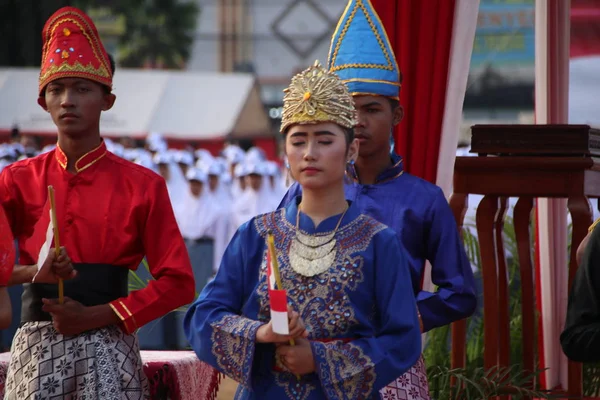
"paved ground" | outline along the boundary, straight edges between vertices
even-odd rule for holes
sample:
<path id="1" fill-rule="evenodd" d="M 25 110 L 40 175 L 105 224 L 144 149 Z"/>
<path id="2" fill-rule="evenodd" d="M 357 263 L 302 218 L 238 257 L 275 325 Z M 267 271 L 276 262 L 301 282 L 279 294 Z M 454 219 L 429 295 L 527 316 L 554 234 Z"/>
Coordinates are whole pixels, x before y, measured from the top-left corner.
<path id="1" fill-rule="evenodd" d="M 237 383 L 229 378 L 225 378 L 221 381 L 220 388 L 218 393 L 217 400 L 231 400 L 234 398 L 235 392 L 237 388 Z"/>

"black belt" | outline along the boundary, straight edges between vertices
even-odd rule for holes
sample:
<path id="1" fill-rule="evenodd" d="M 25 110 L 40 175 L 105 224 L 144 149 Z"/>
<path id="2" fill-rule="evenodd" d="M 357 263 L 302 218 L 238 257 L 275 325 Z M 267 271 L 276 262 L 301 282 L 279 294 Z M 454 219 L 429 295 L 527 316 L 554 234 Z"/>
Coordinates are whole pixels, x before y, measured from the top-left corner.
<path id="1" fill-rule="evenodd" d="M 188 242 L 195 244 L 211 244 L 215 241 L 212 238 L 204 237 L 196 239 L 184 238 L 185 241 Z"/>
<path id="2" fill-rule="evenodd" d="M 106 264 L 88 264 L 81 263 L 72 265 L 77 272 L 77 276 L 73 279 L 64 281 L 64 295 L 86 306 L 92 306 L 106 304 L 116 299 L 128 296 L 128 279 L 129 269 Z M 29 283 L 24 285 L 22 297 L 21 323 L 52 320 L 50 314 L 42 311 L 42 298 L 53 299 L 58 298 L 58 284 Z"/>

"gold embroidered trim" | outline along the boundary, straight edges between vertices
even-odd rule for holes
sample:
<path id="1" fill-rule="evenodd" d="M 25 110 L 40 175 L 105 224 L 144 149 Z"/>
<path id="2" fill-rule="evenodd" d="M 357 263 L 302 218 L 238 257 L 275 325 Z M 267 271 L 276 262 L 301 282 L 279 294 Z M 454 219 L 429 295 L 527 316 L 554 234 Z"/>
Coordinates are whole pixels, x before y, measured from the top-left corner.
<path id="1" fill-rule="evenodd" d="M 94 159 L 93 159 L 83 166 L 78 168 L 78 164 L 85 158 L 104 147 L 105 147 L 105 144 L 102 140 L 101 144 L 92 150 L 86 153 L 78 159 L 75 163 L 75 171 L 78 173 L 88 168 L 93 165 L 105 156 L 107 152 L 107 148 L 104 148 L 104 152 Z M 57 160 L 63 169 L 67 169 L 67 157 L 57 143 L 56 149 L 55 156 Z"/>
<path id="2" fill-rule="evenodd" d="M 380 17 L 376 11 L 370 0 L 364 0 L 367 1 L 370 7 L 373 11 L 373 14 L 378 23 L 381 28 L 384 37 L 385 43 L 389 44 L 391 51 L 392 49 L 391 57 L 393 61 L 393 65 L 395 65 L 397 69 L 398 77 L 397 79 L 399 82 L 400 78 L 400 68 L 398 63 L 394 52 L 391 46 L 391 41 L 390 43 L 389 37 Z"/>
<path id="3" fill-rule="evenodd" d="M 119 318 L 121 321 L 125 321 L 125 319 L 122 315 L 113 304 L 109 303 L 110 308 L 112 309 Z"/>
<path id="4" fill-rule="evenodd" d="M 107 150 L 105 148 L 103 153 L 101 154 L 96 158 L 92 160 L 87 164 L 80 168 L 79 169 L 78 165 L 83 159 L 104 147 L 105 147 L 104 141 L 101 141 L 100 145 L 98 146 L 92 150 L 86 153 L 78 159 L 75 163 L 75 168 L 77 172 L 81 172 L 95 163 L 99 160 L 105 155 Z"/>
<path id="5" fill-rule="evenodd" d="M 128 333 L 132 333 L 136 330 L 136 326 L 134 325 L 132 330 L 131 327 L 131 321 L 128 321 L 111 302 L 109 305 L 111 308 L 119 318 L 123 324 Z M 122 302 L 121 305 L 123 305 Z"/>
<path id="6" fill-rule="evenodd" d="M 385 97 L 391 99 L 400 101 L 398 96 L 382 96 L 381 94 L 365 92 L 351 92 L 350 94 L 353 96 L 370 96 Z"/>
<path id="7" fill-rule="evenodd" d="M 403 176 L 404 171 L 405 170 L 401 171 L 396 175 L 387 179 L 385 179 L 377 183 L 383 183 L 397 178 L 401 176 L 402 174 Z"/>
<path id="8" fill-rule="evenodd" d="M 397 82 L 393 82 L 389 81 L 372 79 L 358 78 L 353 78 L 351 79 L 346 79 L 342 81 L 345 83 L 357 82 L 372 83 L 378 83 L 397 86 L 401 88 L 401 84 Z"/>
<path id="9" fill-rule="evenodd" d="M 67 11 L 56 16 L 54 20 L 49 24 L 53 27 L 45 39 L 44 53 L 42 59 L 45 64 L 50 40 L 58 26 L 62 22 L 70 21 L 79 27 L 83 34 L 90 43 L 92 48 L 93 53 L 96 59 L 99 60 L 105 71 L 108 71 L 110 64 L 108 60 L 104 58 L 104 54 L 98 54 L 96 50 L 103 47 L 98 38 L 94 34 L 91 38 L 88 32 L 94 32 L 94 28 L 90 26 L 85 18 L 78 14 L 71 11 Z M 61 22 L 54 22 L 68 15 L 75 15 L 85 24 L 85 28 L 80 24 L 78 20 L 71 18 L 66 18 Z M 109 77 L 108 73 L 106 76 Z"/>
<path id="10" fill-rule="evenodd" d="M 324 122 L 333 122 L 345 128 L 353 128 L 357 122 L 357 115 L 353 100 L 346 86 L 336 74 L 324 69 L 317 60 L 312 66 L 293 77 L 290 84 L 284 91 L 283 112 L 280 132 L 285 132 L 288 127 L 295 124 L 312 124 Z"/>
<path id="11" fill-rule="evenodd" d="M 119 302 L 119 303 L 127 313 L 129 317 L 132 317 L 132 313 L 129 310 L 120 299 Z"/>
<path id="12" fill-rule="evenodd" d="M 78 60 L 72 65 L 67 63 L 63 63 L 59 65 L 55 64 L 46 70 L 40 77 L 40 89 L 44 87 L 53 76 L 57 74 L 69 74 L 69 76 L 74 76 L 81 77 L 97 81 L 102 84 L 106 84 L 99 76 L 107 78 L 110 78 L 106 69 L 102 64 L 97 70 L 90 62 L 87 66 L 83 66 Z"/>
<path id="13" fill-rule="evenodd" d="M 340 40 L 335 43 L 335 38 L 342 27 L 342 23 L 349 10 L 351 6 L 351 1 L 348 1 L 348 3 L 344 10 L 340 19 L 339 19 L 333 34 L 328 54 L 329 56 L 327 61 L 328 65 L 328 69 L 332 67 L 332 63 L 334 60 L 333 56 L 334 44 L 335 46 L 335 51 L 336 57 L 339 50 L 339 46 Z"/>
<path id="14" fill-rule="evenodd" d="M 68 168 L 67 167 L 67 165 L 62 162 L 61 161 L 57 159 L 58 162 L 60 166 L 64 169 Z"/>
<path id="15" fill-rule="evenodd" d="M 376 181 L 375 184 L 379 184 L 384 183 L 397 178 L 401 176 L 404 172 L 402 169 L 399 173 L 392 177 L 387 178 L 380 181 Z M 389 169 L 393 169 L 398 167 L 399 165 L 403 163 L 403 159 L 401 157 L 393 166 L 389 167 Z M 355 173 L 352 174 L 352 178 L 354 182 L 359 183 L 360 183 L 359 177 L 357 175 L 355 169 Z"/>
<path id="16" fill-rule="evenodd" d="M 59 164 L 63 169 L 67 169 L 67 157 L 57 144 L 55 150 L 55 158 Z"/>
<path id="17" fill-rule="evenodd" d="M 344 26 L 335 46 L 335 48 L 331 58 L 330 66 L 330 70 L 334 72 L 352 68 L 363 69 L 381 69 L 393 72 L 397 64 L 394 55 L 391 57 L 380 34 L 362 0 L 356 0 L 356 5 L 353 9 Z M 358 10 L 359 7 L 363 12 L 372 32 L 375 36 L 380 48 L 383 53 L 387 63 L 386 65 L 367 63 L 353 63 L 336 66 L 335 63 L 343 40 Z M 386 42 L 389 43 L 389 40 L 382 24 L 378 16 L 375 11 L 373 12 L 383 31 Z M 338 32 L 339 23 L 333 36 L 335 40 Z M 348 10 L 348 7 L 340 20 L 340 24 L 344 18 Z M 370 1 L 366 0 L 373 10 L 374 10 Z M 392 58 L 394 61 L 392 64 Z"/>
<path id="18" fill-rule="evenodd" d="M 227 314 L 209 324 L 212 330 L 210 342 L 205 345 L 211 347 L 211 351 L 217 364 L 218 368 L 221 372 L 239 382 L 242 387 L 251 388 L 252 363 L 256 346 L 255 340 L 257 330 L 264 323 L 257 321 L 239 315 Z"/>
<path id="19" fill-rule="evenodd" d="M 321 359 L 318 367 L 322 374 L 331 377 L 330 384 L 324 388 L 328 398 L 344 398 L 363 399 L 370 398 L 376 378 L 375 365 L 372 359 L 364 352 L 362 348 L 351 343 L 344 344 L 342 341 L 334 341 L 327 343 L 316 343 L 313 347 L 316 360 Z"/>
<path id="20" fill-rule="evenodd" d="M 57 72 L 63 72 L 88 73 L 92 75 L 101 76 L 109 79 L 113 76 L 108 72 L 110 69 L 110 63 L 104 56 L 103 51 L 98 54 L 97 49 L 104 48 L 96 35 L 89 36 L 88 32 L 94 33 L 93 27 L 89 25 L 86 19 L 77 13 L 71 11 L 67 11 L 56 16 L 49 24 L 52 28 L 44 39 L 44 44 L 42 58 L 42 68 L 46 63 L 50 42 L 55 31 L 62 22 L 70 21 L 79 27 L 82 33 L 91 45 L 94 56 L 101 64 L 98 69 L 94 68 L 91 64 L 89 66 L 93 72 L 81 71 L 74 69 L 67 69 Z M 57 66 L 53 65 L 39 78 L 40 86 L 40 90 L 47 84 L 46 80 L 49 76 L 49 72 Z M 75 19 L 67 17 L 63 21 L 55 22 L 68 15 L 74 15 L 85 24 L 85 28 Z M 81 65 L 77 60 L 73 66 Z M 66 62 L 60 66 L 68 65 Z M 106 82 L 99 81 L 100 83 L 107 84 Z"/>
<path id="21" fill-rule="evenodd" d="M 139 327 L 136 321 L 134 316 L 133 315 L 124 303 L 120 300 L 119 299 L 119 303 L 127 313 L 130 318 L 131 318 L 135 328 Z"/>
<path id="22" fill-rule="evenodd" d="M 596 219 L 590 227 L 589 226 L 588 233 L 591 233 L 594 229 L 600 222 L 600 218 Z"/>
<path id="23" fill-rule="evenodd" d="M 92 161 L 83 167 L 78 169 L 77 168 L 77 172 L 81 172 L 90 167 L 103 158 L 106 154 L 106 152 L 105 152 L 97 158 Z"/>

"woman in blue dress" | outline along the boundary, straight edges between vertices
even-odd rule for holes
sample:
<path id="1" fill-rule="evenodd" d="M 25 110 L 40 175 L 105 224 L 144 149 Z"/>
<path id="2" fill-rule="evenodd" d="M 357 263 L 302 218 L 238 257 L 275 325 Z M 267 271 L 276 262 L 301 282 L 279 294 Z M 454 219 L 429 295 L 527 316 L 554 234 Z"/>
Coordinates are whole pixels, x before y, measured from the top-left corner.
<path id="1" fill-rule="evenodd" d="M 337 76 L 327 71 L 318 62 L 294 77 L 285 94 L 281 131 L 285 138 L 285 149 L 291 174 L 302 186 L 303 194 L 285 208 L 253 218 L 239 228 L 225 251 L 217 276 L 204 290 L 185 316 L 184 327 L 189 341 L 199 358 L 240 383 L 235 399 L 378 399 L 380 389 L 410 368 L 420 357 L 421 342 L 418 316 L 405 252 L 393 230 L 365 215 L 344 198 L 344 179 L 346 168 L 358 155 L 358 143 L 353 137 L 356 114 L 350 93 Z M 269 231 L 273 233 L 283 288 L 287 291 L 290 335 L 280 335 L 273 332 L 270 316 L 267 280 L 267 251 L 266 238 Z M 295 339 L 295 346 L 289 344 L 290 339 Z"/>

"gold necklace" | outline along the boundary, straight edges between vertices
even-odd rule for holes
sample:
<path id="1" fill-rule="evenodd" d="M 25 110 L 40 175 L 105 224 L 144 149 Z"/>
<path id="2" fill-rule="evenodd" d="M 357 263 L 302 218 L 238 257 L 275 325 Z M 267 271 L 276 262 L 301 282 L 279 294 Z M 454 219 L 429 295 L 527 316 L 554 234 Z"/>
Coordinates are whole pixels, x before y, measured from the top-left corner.
<path id="1" fill-rule="evenodd" d="M 336 258 L 337 251 L 335 235 L 349 207 L 344 210 L 334 230 L 331 234 L 317 236 L 317 235 L 304 234 L 299 228 L 300 208 L 298 206 L 295 231 L 295 236 L 290 247 L 289 256 L 290 267 L 297 273 L 303 276 L 310 277 L 323 273 L 332 265 Z"/>

